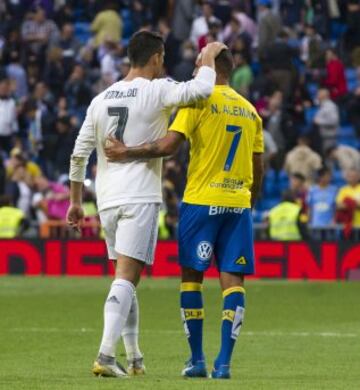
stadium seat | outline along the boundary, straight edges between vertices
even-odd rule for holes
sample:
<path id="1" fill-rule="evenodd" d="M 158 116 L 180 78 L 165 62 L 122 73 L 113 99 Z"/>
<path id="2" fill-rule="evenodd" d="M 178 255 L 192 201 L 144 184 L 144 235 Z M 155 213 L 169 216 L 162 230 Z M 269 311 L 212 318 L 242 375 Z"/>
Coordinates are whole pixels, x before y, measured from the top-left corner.
<path id="1" fill-rule="evenodd" d="M 345 137 L 349 137 L 350 138 L 355 137 L 355 132 L 353 126 L 349 125 L 351 126 L 342 126 L 339 128 L 338 135 Z"/>
<path id="2" fill-rule="evenodd" d="M 346 30 L 347 28 L 346 24 L 340 22 L 336 20 L 332 20 L 330 24 L 330 34 L 331 40 L 336 41 L 341 37 Z"/>
<path id="3" fill-rule="evenodd" d="M 306 122 L 308 125 L 312 124 L 314 117 L 318 109 L 316 108 L 318 107 L 310 107 L 305 109 L 305 118 Z"/>
<path id="4" fill-rule="evenodd" d="M 133 24 L 131 18 L 131 13 L 129 9 L 123 9 L 120 14 L 123 22 L 123 43 L 128 41 L 133 32 Z"/>
<path id="5" fill-rule="evenodd" d="M 315 99 L 319 86 L 318 88 L 318 84 L 311 82 L 307 84 L 307 88 L 310 95 L 313 100 Z"/>
<path id="6" fill-rule="evenodd" d="M 75 25 L 75 35 L 80 42 L 84 44 L 91 38 L 90 23 L 82 22 L 76 22 Z"/>

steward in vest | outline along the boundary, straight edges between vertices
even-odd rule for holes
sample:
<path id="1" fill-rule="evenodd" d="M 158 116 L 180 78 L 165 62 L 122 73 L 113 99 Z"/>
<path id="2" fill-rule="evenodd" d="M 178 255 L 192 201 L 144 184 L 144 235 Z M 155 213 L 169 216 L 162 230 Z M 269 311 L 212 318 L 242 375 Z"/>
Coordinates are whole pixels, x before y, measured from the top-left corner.
<path id="1" fill-rule="evenodd" d="M 284 192 L 282 202 L 270 210 L 268 219 L 269 225 L 269 235 L 272 240 L 283 241 L 298 241 L 307 238 L 307 230 L 306 228 L 307 216 L 302 214 L 301 206 L 297 204 L 295 199 L 291 191 Z"/>
<path id="2" fill-rule="evenodd" d="M 10 239 L 19 236 L 24 229 L 25 225 L 25 216 L 22 210 L 12 206 L 10 197 L 6 195 L 0 197 L 0 238 L 5 239 Z"/>

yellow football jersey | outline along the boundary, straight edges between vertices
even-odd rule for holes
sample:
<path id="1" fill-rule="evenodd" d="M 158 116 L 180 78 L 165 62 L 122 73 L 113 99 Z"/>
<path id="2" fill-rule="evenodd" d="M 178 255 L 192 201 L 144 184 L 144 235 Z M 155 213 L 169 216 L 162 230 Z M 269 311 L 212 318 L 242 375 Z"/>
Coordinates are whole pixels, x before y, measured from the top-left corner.
<path id="1" fill-rule="evenodd" d="M 190 142 L 191 147 L 187 183 L 184 196 L 184 202 L 192 204 L 215 206 L 250 208 L 251 196 L 250 190 L 253 180 L 253 167 L 252 160 L 254 152 L 262 153 L 264 149 L 262 122 L 254 107 L 245 99 L 228 86 L 224 85 L 216 85 L 212 94 L 209 98 L 180 109 L 174 121 L 170 127 L 171 131 L 182 132 Z"/>

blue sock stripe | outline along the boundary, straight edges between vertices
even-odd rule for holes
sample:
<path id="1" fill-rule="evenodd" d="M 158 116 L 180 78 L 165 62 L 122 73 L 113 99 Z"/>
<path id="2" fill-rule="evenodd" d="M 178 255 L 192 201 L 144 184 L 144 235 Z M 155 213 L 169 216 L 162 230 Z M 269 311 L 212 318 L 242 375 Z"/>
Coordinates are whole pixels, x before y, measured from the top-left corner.
<path id="1" fill-rule="evenodd" d="M 183 290 L 180 294 L 180 298 L 181 308 L 183 312 L 186 331 L 188 336 L 188 340 L 191 351 L 193 364 L 199 361 L 204 359 L 202 344 L 203 324 L 204 313 L 203 306 L 203 302 L 201 290 L 197 288 L 196 291 Z"/>
<path id="2" fill-rule="evenodd" d="M 237 335 L 238 335 L 242 321 L 243 311 L 245 304 L 245 293 L 238 290 L 225 295 L 223 301 L 223 313 L 221 331 L 221 348 L 214 365 L 215 369 L 222 365 L 230 365 L 231 358 Z M 238 321 L 239 323 L 234 326 L 234 322 Z"/>

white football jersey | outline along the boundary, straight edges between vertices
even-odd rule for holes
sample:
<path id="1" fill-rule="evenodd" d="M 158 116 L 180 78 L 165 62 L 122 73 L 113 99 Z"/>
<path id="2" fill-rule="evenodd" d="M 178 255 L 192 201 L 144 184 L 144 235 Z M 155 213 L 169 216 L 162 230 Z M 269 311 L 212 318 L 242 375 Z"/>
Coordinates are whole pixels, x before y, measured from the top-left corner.
<path id="1" fill-rule="evenodd" d="M 211 93 L 215 83 L 216 75 L 214 70 L 208 67 L 201 67 L 196 77 L 192 80 L 185 83 L 179 83 L 166 79 L 158 79 L 150 80 L 139 77 L 131 81 L 120 81 L 115 83 L 106 90 L 94 98 L 87 110 L 87 114 L 76 141 L 71 161 L 70 174 L 70 180 L 80 182 L 84 181 L 87 161 L 90 154 L 96 147 L 97 157 L 96 192 L 99 211 L 124 204 L 141 203 L 162 203 L 161 178 L 162 158 L 122 163 L 109 163 L 104 154 L 104 146 L 106 138 L 111 135 L 121 140 L 128 146 L 135 146 L 161 138 L 166 134 L 171 111 L 174 106 L 186 105 L 198 99 L 207 98 Z"/>

